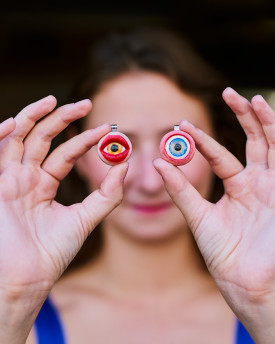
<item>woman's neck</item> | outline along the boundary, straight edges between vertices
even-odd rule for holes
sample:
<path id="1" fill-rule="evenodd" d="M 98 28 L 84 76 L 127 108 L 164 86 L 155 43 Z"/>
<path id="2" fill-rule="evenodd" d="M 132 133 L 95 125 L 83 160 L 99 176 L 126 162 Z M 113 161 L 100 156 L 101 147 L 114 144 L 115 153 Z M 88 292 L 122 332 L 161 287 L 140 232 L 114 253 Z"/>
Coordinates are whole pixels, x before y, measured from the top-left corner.
<path id="1" fill-rule="evenodd" d="M 146 242 L 133 239 L 115 229 L 109 226 L 104 228 L 104 246 L 102 252 L 95 265 L 96 270 L 101 272 L 107 286 L 113 292 L 126 293 L 138 296 L 146 294 L 149 296 L 153 293 L 174 293 L 183 289 L 188 293 L 194 292 L 204 282 L 209 283 L 209 275 L 204 268 L 201 259 L 198 254 L 190 233 L 186 231 L 180 231 L 175 235 L 167 240 Z"/>

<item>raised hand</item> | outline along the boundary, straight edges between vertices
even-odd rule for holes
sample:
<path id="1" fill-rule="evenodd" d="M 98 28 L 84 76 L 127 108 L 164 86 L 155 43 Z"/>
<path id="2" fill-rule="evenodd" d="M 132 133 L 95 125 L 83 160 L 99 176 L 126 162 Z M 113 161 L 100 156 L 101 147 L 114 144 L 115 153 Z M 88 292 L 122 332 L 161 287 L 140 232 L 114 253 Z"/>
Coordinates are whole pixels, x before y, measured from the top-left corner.
<path id="1" fill-rule="evenodd" d="M 206 201 L 188 181 L 181 170 L 160 159 L 155 160 L 154 165 L 162 176 L 169 193 L 185 217 L 201 251 L 208 267 L 223 295 L 230 306 L 247 328 L 256 341 L 260 343 L 274 343 L 275 310 L 274 306 L 275 300 L 275 113 L 261 96 L 255 96 L 250 103 L 229 87 L 223 94 L 224 99 L 235 113 L 247 136 L 246 152 L 247 162 L 246 168 L 227 150 L 203 132 L 185 121 L 181 121 L 180 128 L 190 134 L 194 139 L 198 149 L 208 161 L 216 175 L 223 180 L 225 192 L 223 197 L 215 204 Z"/>
<path id="2" fill-rule="evenodd" d="M 66 207 L 54 201 L 59 182 L 68 174 L 77 159 L 91 148 L 104 135 L 110 131 L 110 125 L 106 124 L 94 129 L 88 130 L 64 143 L 47 156 L 52 139 L 63 130 L 71 122 L 86 115 L 90 111 L 92 106 L 88 99 L 75 104 L 69 104 L 56 109 L 56 100 L 52 95 L 24 108 L 14 119 L 10 119 L 0 124 L 0 216 L 1 220 L 0 233 L 0 305 L 2 310 L 0 316 L 0 324 L 6 321 L 17 321 L 20 326 L 20 316 L 34 319 L 44 299 L 55 282 L 73 258 L 91 231 L 120 201 L 122 197 L 122 183 L 127 170 L 127 163 L 111 168 L 100 189 L 95 191 L 80 203 Z M 8 323 L 4 330 L 1 326 L 0 333 L 1 343 L 5 343 L 4 338 L 9 338 Z M 9 307 L 16 307 L 17 303 L 23 307 L 24 312 L 16 311 L 14 315 Z M 10 313 L 10 318 L 3 314 L 5 310 Z M 21 340 L 27 334 L 20 334 Z M 16 334 L 16 326 L 11 330 Z"/>

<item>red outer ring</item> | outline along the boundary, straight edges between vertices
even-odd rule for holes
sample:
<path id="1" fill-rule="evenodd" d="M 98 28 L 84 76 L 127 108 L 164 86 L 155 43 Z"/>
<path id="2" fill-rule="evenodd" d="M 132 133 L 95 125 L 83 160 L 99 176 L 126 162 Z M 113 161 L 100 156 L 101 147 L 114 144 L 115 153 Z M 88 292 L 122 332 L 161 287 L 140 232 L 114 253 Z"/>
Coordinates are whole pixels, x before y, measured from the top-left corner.
<path id="1" fill-rule="evenodd" d="M 195 151 L 195 143 L 193 139 L 188 133 L 178 130 L 176 131 L 172 131 L 164 135 L 160 143 L 160 148 L 159 146 L 161 156 L 163 159 L 176 166 L 178 166 L 186 164 L 191 161 L 194 155 Z M 190 150 L 187 156 L 182 159 L 174 159 L 167 154 L 165 147 L 166 143 L 168 139 L 175 135 L 179 135 L 185 137 L 188 141 L 190 145 Z"/>
<path id="2" fill-rule="evenodd" d="M 127 160 L 131 153 L 132 149 L 130 140 L 124 135 L 125 137 L 124 137 L 119 132 L 113 133 L 115 134 L 110 133 L 105 136 L 99 141 L 98 146 L 98 152 L 99 156 L 104 162 L 108 164 L 113 165 L 120 163 Z M 104 151 L 105 147 L 110 143 L 115 141 L 119 143 L 124 146 L 125 150 L 121 153 L 115 155 L 108 153 Z M 127 142 L 126 138 L 129 140 Z"/>

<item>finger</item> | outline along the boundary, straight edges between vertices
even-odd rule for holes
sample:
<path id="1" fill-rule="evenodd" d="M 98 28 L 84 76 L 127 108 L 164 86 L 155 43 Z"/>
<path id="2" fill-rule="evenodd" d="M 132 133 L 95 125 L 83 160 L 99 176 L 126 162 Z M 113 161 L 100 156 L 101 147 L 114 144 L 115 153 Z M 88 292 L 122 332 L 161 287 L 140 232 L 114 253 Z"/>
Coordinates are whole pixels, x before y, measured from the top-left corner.
<path id="1" fill-rule="evenodd" d="M 82 226 L 83 232 L 83 241 L 84 241 L 97 224 L 101 222 L 103 218 L 109 214 L 121 201 L 123 196 L 123 182 L 127 172 L 129 163 L 125 162 L 118 165 L 111 167 L 107 175 L 104 180 L 99 189 L 90 194 L 82 203 L 76 204 L 72 206 L 76 213 Z"/>
<path id="2" fill-rule="evenodd" d="M 210 203 L 204 199 L 200 194 L 192 185 L 187 179 L 184 174 L 179 168 L 174 166 L 162 159 L 158 158 L 153 161 L 153 165 L 162 177 L 166 188 L 168 192 L 172 199 L 181 211 L 185 218 L 190 228 L 194 234 L 196 229 L 201 221 L 205 213 L 205 209 L 210 206 Z"/>
<path id="3" fill-rule="evenodd" d="M 247 164 L 256 164 L 263 165 L 265 168 L 267 165 L 267 161 L 268 145 L 265 133 L 262 127 L 261 123 L 249 101 L 230 88 L 226 88 L 223 93 L 223 97 L 225 101 L 234 112 L 247 136 L 246 153 Z"/>
<path id="4" fill-rule="evenodd" d="M 256 114 L 263 126 L 263 130 L 264 132 L 269 146 L 267 158 L 268 162 L 268 166 L 273 169 L 274 167 L 275 169 L 275 113 L 273 110 L 267 103 L 262 96 L 258 95 L 252 98 L 252 106 Z"/>
<path id="5" fill-rule="evenodd" d="M 42 120 L 37 124 L 26 138 L 24 142 L 24 153 L 22 161 L 24 163 L 30 163 L 40 165 L 47 155 L 51 145 L 52 139 L 55 137 L 63 130 L 73 121 L 85 116 L 91 109 L 92 105 L 90 100 L 86 99 L 74 104 L 68 104 L 61 107 L 57 109 L 48 116 Z"/>
<path id="6" fill-rule="evenodd" d="M 14 130 L 16 126 L 16 123 L 13 117 L 7 119 L 0 124 L 0 141 L 4 139 L 6 137 Z"/>
<path id="7" fill-rule="evenodd" d="M 218 143 L 218 142 L 201 130 L 195 127 L 190 123 L 184 120 L 180 124 L 180 129 L 187 132 L 192 136 L 196 143 L 196 147 L 206 159 L 209 163 L 213 171 L 217 176 L 223 180 L 230 178 L 242 171 L 244 168 L 237 158 L 223 146 Z"/>
<path id="8" fill-rule="evenodd" d="M 52 96 L 48 96 L 26 107 L 14 118 L 16 123 L 16 127 L 10 134 L 3 142 L 0 147 L 1 153 L 1 157 L 0 170 L 4 169 L 10 162 L 21 162 L 23 155 L 24 150 L 23 145 L 23 141 L 24 137 L 28 134 L 38 120 L 53 110 L 56 104 L 56 99 Z"/>
<path id="9" fill-rule="evenodd" d="M 36 122 L 49 113 L 55 108 L 57 102 L 54 96 L 51 95 L 29 105 L 20 111 L 18 115 L 15 117 L 16 123 L 16 128 L 13 133 L 13 137 L 17 139 L 23 140 L 24 138 L 30 131 L 34 126 Z"/>
<path id="10" fill-rule="evenodd" d="M 94 145 L 99 141 L 99 139 L 109 132 L 111 128 L 109 124 L 105 124 L 94 129 L 88 130 L 74 137 L 65 143 L 61 145 L 57 148 L 47 157 L 42 165 L 43 170 L 44 170 L 55 178 L 60 181 L 68 174 L 74 165 L 77 159 L 83 155 Z"/>

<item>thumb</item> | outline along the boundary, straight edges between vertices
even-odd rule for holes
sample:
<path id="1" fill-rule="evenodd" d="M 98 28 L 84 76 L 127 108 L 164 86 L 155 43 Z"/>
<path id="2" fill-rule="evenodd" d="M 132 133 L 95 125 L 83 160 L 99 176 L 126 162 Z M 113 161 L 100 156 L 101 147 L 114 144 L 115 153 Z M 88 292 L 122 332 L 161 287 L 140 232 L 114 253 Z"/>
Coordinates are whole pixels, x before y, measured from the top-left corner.
<path id="1" fill-rule="evenodd" d="M 128 163 L 126 162 L 117 165 L 110 168 L 107 175 L 103 181 L 99 189 L 98 189 L 93 192 L 83 200 L 83 202 L 78 204 L 76 210 L 81 220 L 84 232 L 85 238 L 89 235 L 96 225 L 102 221 L 104 217 L 108 215 L 115 207 L 119 205 L 122 199 L 123 195 L 123 182 L 127 172 L 128 168 Z"/>
<path id="2" fill-rule="evenodd" d="M 184 174 L 179 168 L 174 166 L 162 159 L 160 158 L 153 161 L 154 166 L 161 176 L 164 182 L 166 188 L 170 196 L 174 202 L 178 207 L 182 213 L 186 220 L 189 226 L 194 235 L 197 228 L 201 222 L 206 212 L 206 208 L 209 207 L 209 202 L 204 199 L 200 194 L 192 185 L 187 179 Z"/>

